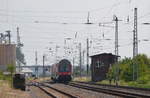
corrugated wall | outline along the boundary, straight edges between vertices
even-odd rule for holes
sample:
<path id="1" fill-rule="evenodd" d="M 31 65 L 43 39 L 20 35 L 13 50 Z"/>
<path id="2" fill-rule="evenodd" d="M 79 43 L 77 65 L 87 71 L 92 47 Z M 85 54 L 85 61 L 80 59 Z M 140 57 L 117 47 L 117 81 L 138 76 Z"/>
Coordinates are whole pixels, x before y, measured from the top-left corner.
<path id="1" fill-rule="evenodd" d="M 15 66 L 16 66 L 16 45 L 12 44 L 0 44 L 0 67 L 2 70 L 6 68 L 7 65 L 11 64 Z M 5 66 L 4 68 L 2 67 Z"/>

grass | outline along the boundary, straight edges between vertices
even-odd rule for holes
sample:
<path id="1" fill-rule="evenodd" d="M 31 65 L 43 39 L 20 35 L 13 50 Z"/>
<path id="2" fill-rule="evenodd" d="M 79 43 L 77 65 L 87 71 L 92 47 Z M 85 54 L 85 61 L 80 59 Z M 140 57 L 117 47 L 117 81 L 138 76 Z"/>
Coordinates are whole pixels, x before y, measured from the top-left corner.
<path id="1" fill-rule="evenodd" d="M 40 82 L 48 80 L 50 80 L 50 77 L 40 77 L 36 79 L 33 77 L 31 77 L 26 80 L 28 81 L 35 81 Z"/>
<path id="2" fill-rule="evenodd" d="M 2 95 L 1 98 L 6 98 L 3 96 L 7 94 L 6 93 L 10 91 L 10 89 L 12 89 L 9 82 L 5 80 L 0 80 L 0 95 Z"/>
<path id="3" fill-rule="evenodd" d="M 0 80 L 0 87 L 5 87 L 3 86 L 11 87 L 9 82 L 5 80 Z"/>
<path id="4" fill-rule="evenodd" d="M 78 81 L 87 82 L 91 81 L 91 78 L 89 77 L 76 77 L 72 80 L 74 81 Z"/>
<path id="5" fill-rule="evenodd" d="M 122 80 L 121 80 L 117 83 L 121 86 L 129 86 L 141 88 L 150 88 L 150 81 L 144 84 L 145 83 L 140 83 L 137 81 L 126 82 Z M 104 80 L 102 81 L 96 83 L 103 84 L 110 84 L 108 80 Z M 112 81 L 111 85 L 115 85 L 115 83 L 116 82 Z"/>
<path id="6" fill-rule="evenodd" d="M 144 84 L 145 83 L 140 83 L 137 81 L 126 82 L 122 80 L 121 80 L 117 82 L 119 83 L 118 84 L 121 86 L 129 86 L 141 88 L 149 88 L 150 90 L 150 81 Z M 76 77 L 72 80 L 75 81 L 87 82 L 91 81 L 91 78 L 90 77 Z M 97 82 L 99 84 L 110 84 L 110 82 L 108 80 L 105 80 Z M 112 85 L 116 85 L 117 84 L 113 81 L 111 81 L 111 86 Z"/>
<path id="7" fill-rule="evenodd" d="M 1 73 L 0 71 L 0 88 L 2 86 L 9 85 L 7 86 L 12 87 L 12 79 L 11 75 L 3 75 L 2 71 Z"/>
<path id="8" fill-rule="evenodd" d="M 31 96 L 26 92 L 22 91 L 18 89 L 11 88 L 10 83 L 6 80 L 0 80 L 0 98 L 32 98 L 28 96 Z"/>
<path id="9" fill-rule="evenodd" d="M 150 80 L 149 82 L 145 84 L 139 83 L 136 81 L 134 82 L 129 82 L 128 85 L 129 86 L 137 87 L 142 88 L 150 88 Z"/>
<path id="10" fill-rule="evenodd" d="M 12 84 L 10 83 L 12 83 L 12 79 L 10 75 L 3 75 L 1 72 L 0 75 L 0 98 L 32 98 L 28 96 L 31 96 L 27 93 L 18 89 L 16 89 L 12 88 Z"/>

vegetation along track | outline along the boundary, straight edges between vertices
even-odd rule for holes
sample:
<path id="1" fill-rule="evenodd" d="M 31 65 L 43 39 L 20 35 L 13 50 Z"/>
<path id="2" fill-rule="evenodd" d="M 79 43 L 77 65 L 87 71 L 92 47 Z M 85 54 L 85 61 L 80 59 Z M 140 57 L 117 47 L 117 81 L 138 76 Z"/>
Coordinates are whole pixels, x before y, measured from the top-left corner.
<path id="1" fill-rule="evenodd" d="M 77 97 L 65 92 L 58 89 L 54 88 L 49 85 L 47 85 L 44 83 L 38 83 L 35 85 L 33 85 L 39 88 L 47 94 L 53 98 L 59 98 L 55 95 L 57 94 L 55 93 L 50 92 L 50 89 L 54 91 L 61 94 L 62 95 L 66 96 L 66 98 L 77 98 Z M 49 88 L 49 89 L 45 89 L 45 88 Z"/>
<path id="2" fill-rule="evenodd" d="M 105 86 L 107 85 L 103 86 L 105 85 L 102 86 L 97 84 L 92 83 L 78 82 L 71 82 L 67 85 L 80 88 L 89 90 L 99 92 L 105 93 L 118 96 L 122 97 L 131 98 L 150 98 L 150 93 L 147 92 L 150 92 L 149 90 L 145 90 L 144 92 L 144 89 L 139 90 L 137 87 L 137 89 L 133 88 L 135 89 L 128 88 L 130 87 L 125 87 L 121 88 L 120 86 L 113 86 L 113 87 L 109 85 Z"/>

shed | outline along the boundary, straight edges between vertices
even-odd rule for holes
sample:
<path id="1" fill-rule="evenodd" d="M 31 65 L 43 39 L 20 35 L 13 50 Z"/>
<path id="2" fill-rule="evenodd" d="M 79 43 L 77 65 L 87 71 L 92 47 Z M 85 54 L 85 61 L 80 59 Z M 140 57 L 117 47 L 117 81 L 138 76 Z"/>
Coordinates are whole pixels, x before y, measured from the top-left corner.
<path id="1" fill-rule="evenodd" d="M 114 64 L 117 59 L 117 56 L 112 54 L 113 53 L 101 53 L 103 54 L 99 54 L 91 56 L 90 55 L 91 59 L 91 72 L 92 76 L 90 77 L 92 77 L 92 81 L 100 81 L 106 79 L 106 75 L 109 69 L 109 66 L 110 68 L 112 64 Z"/>

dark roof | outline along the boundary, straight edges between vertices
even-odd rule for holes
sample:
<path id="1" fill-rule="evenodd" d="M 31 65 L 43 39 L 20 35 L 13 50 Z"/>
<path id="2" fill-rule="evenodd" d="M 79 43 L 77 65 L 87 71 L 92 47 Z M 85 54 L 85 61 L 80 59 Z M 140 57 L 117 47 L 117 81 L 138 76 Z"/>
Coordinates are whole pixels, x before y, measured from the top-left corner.
<path id="1" fill-rule="evenodd" d="M 109 55 L 116 56 L 116 55 L 111 54 L 113 53 L 100 53 L 102 54 L 98 54 L 90 56 L 91 57 L 95 57 L 105 55 Z"/>

